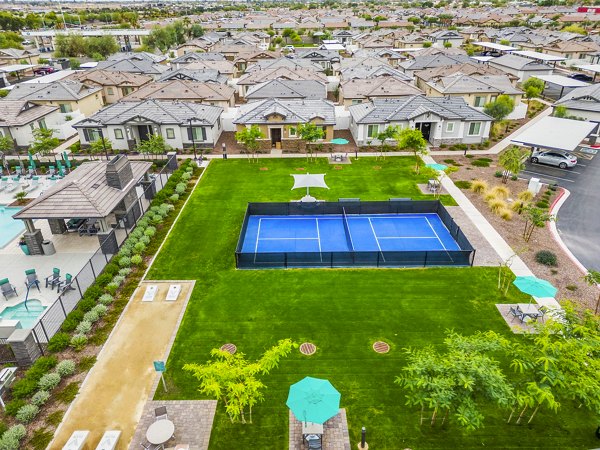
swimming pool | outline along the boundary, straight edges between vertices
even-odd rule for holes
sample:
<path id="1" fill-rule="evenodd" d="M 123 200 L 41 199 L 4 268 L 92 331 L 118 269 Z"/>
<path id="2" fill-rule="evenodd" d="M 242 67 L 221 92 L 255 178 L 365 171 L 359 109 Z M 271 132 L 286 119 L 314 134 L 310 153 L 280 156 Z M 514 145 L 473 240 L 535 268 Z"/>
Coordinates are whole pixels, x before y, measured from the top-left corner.
<path id="1" fill-rule="evenodd" d="M 3 248 L 21 233 L 25 231 L 22 221 L 13 219 L 12 216 L 22 209 L 19 207 L 9 207 L 0 205 L 0 248 Z"/>
<path id="2" fill-rule="evenodd" d="M 42 305 L 39 300 L 31 299 L 33 300 L 28 300 L 25 306 L 25 302 L 5 308 L 0 314 L 0 319 L 19 320 L 23 329 L 28 329 L 33 327 L 39 317 L 47 307 Z"/>

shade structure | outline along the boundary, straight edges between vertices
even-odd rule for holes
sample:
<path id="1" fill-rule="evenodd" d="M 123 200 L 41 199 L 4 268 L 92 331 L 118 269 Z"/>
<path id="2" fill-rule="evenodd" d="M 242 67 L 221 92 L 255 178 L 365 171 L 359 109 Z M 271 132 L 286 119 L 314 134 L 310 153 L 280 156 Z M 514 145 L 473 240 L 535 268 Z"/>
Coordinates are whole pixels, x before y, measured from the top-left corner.
<path id="1" fill-rule="evenodd" d="M 286 404 L 299 421 L 322 424 L 331 418 L 338 414 L 341 395 L 328 380 L 309 377 L 305 378 L 291 386 L 289 392 Z"/>
<path id="2" fill-rule="evenodd" d="M 548 116 L 543 118 L 530 127 L 526 129 L 515 137 L 510 139 L 513 142 L 523 144 L 527 146 L 558 150 L 571 151 L 575 151 L 582 141 L 591 134 L 597 126 L 596 122 L 579 121 Z"/>
<path id="3" fill-rule="evenodd" d="M 517 277 L 513 283 L 517 288 L 523 292 L 532 296 L 539 297 L 554 297 L 557 291 L 557 289 L 552 284 L 545 280 L 537 278 L 534 276 L 526 276 L 522 277 Z"/>
<path id="4" fill-rule="evenodd" d="M 435 163 L 429 163 L 431 164 L 426 164 L 426 167 L 428 167 L 436 170 L 443 171 L 447 169 L 447 166 L 443 164 Z"/>
<path id="5" fill-rule="evenodd" d="M 344 145 L 349 143 L 350 142 L 346 139 L 340 138 L 335 138 L 330 141 L 331 144 L 338 145 Z"/>
<path id="6" fill-rule="evenodd" d="M 30 153 L 29 158 L 29 165 L 30 169 L 35 170 L 36 168 L 35 162 L 32 155 Z"/>
<path id="7" fill-rule="evenodd" d="M 71 163 L 68 157 L 68 155 L 66 151 L 63 152 L 63 157 L 66 167 L 70 169 L 71 167 Z"/>

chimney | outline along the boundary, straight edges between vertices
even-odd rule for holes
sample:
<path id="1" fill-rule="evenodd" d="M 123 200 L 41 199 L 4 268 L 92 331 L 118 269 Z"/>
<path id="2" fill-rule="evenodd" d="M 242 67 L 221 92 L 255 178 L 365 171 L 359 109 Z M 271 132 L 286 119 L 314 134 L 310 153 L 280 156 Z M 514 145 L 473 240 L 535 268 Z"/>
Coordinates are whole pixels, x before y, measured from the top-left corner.
<path id="1" fill-rule="evenodd" d="M 106 177 L 108 186 L 121 190 L 133 179 L 133 175 L 130 163 L 128 159 L 125 155 L 119 154 L 113 158 L 107 163 L 106 170 Z"/>

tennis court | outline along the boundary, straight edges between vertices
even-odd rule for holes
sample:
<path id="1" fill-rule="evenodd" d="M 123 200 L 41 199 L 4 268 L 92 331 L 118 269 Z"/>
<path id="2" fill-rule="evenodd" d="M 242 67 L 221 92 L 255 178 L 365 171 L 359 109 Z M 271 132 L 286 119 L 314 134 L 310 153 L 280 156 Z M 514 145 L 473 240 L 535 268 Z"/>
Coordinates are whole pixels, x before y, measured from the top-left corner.
<path id="1" fill-rule="evenodd" d="M 419 251 L 448 251 L 461 250 L 437 213 L 423 213 L 421 214 L 395 214 L 347 215 L 343 214 L 290 216 L 252 215 L 249 219 L 242 247 L 242 253 L 312 253 L 335 252 L 396 252 Z"/>

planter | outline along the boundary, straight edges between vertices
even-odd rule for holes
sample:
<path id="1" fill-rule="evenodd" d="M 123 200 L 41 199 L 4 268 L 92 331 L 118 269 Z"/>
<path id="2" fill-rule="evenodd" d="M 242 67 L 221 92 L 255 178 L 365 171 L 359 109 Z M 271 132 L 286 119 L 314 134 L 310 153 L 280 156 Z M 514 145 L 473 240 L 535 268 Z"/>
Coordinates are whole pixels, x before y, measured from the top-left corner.
<path id="1" fill-rule="evenodd" d="M 21 249 L 25 255 L 30 255 L 30 252 L 28 247 L 27 244 L 19 244 L 19 245 Z"/>

